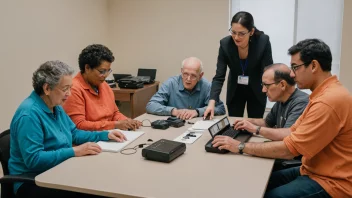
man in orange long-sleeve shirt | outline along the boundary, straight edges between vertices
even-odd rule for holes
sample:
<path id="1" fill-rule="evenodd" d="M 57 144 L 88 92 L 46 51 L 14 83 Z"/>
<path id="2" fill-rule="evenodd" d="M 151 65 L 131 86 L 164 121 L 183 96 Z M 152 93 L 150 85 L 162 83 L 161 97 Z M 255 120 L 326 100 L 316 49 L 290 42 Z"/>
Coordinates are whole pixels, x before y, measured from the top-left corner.
<path id="1" fill-rule="evenodd" d="M 273 172 L 269 181 L 265 197 L 283 197 L 287 198 L 294 197 L 352 197 L 352 97 L 348 90 L 339 82 L 336 76 L 332 76 L 331 72 L 332 55 L 329 47 L 323 42 L 317 39 L 307 39 L 300 42 L 289 49 L 289 53 L 291 56 L 291 75 L 295 80 L 300 89 L 309 89 L 312 91 L 309 102 L 304 112 L 290 129 L 281 129 L 291 134 L 282 141 L 278 141 L 265 143 L 247 143 L 245 144 L 229 138 L 219 136 L 214 139 L 213 146 L 222 149 L 226 149 L 236 153 L 245 153 L 256 156 L 271 158 L 291 159 L 295 156 L 302 155 L 302 166 Z"/>
<path id="2" fill-rule="evenodd" d="M 71 91 L 71 95 L 64 104 L 63 107 L 66 112 L 79 129 L 88 130 L 106 130 L 118 128 L 124 130 L 130 129 L 135 130 L 141 126 L 141 122 L 128 118 L 122 114 L 116 106 L 113 92 L 109 86 L 105 81 L 105 79 L 111 72 L 111 64 L 114 60 L 114 57 L 112 53 L 107 47 L 97 44 L 89 46 L 82 50 L 81 54 L 79 56 L 79 64 L 80 72 L 74 77 Z"/>

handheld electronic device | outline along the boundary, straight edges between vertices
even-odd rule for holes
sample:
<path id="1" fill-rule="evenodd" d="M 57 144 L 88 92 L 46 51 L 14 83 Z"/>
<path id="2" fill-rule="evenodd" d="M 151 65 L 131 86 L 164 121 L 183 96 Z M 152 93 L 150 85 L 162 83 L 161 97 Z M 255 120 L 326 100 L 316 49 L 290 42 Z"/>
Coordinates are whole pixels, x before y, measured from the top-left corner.
<path id="1" fill-rule="evenodd" d="M 236 139 L 242 142 L 247 142 L 252 135 L 252 133 L 248 132 L 244 130 L 244 131 L 235 130 L 231 124 L 230 126 L 230 123 L 227 117 L 225 117 L 220 120 L 214 124 L 208 129 L 210 134 L 213 137 L 206 143 L 205 148 L 206 152 L 222 153 L 226 153 L 230 151 L 224 149 L 222 150 L 221 150 L 215 147 L 213 147 L 212 142 L 215 136 L 220 135 L 228 136 L 234 139 Z"/>
<path id="2" fill-rule="evenodd" d="M 165 129 L 169 128 L 169 123 L 167 121 L 163 120 L 157 120 L 153 122 L 151 122 L 151 127 L 155 129 L 161 129 L 165 130 Z"/>
<path id="3" fill-rule="evenodd" d="M 162 162 L 166 162 L 168 163 L 172 161 L 184 153 L 186 149 L 186 147 L 185 143 L 178 142 L 164 139 L 162 139 L 156 142 L 155 142 L 142 150 L 142 156 L 149 160 L 157 161 Z"/>

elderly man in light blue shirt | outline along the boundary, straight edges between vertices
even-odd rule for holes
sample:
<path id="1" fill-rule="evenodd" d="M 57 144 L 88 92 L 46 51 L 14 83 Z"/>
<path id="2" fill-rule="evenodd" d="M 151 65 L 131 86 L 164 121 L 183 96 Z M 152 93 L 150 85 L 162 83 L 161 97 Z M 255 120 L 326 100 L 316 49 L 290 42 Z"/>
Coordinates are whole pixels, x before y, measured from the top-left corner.
<path id="1" fill-rule="evenodd" d="M 165 82 L 162 85 L 158 91 L 150 100 L 146 107 L 147 113 L 158 115 L 167 116 L 172 115 L 185 120 L 197 117 L 203 116 L 205 110 L 209 101 L 211 85 L 212 84 L 202 77 L 204 73 L 202 63 L 197 57 L 189 57 L 182 61 L 181 75 L 175 76 L 170 78 Z M 222 115 L 226 114 L 223 102 L 221 101 L 216 104 L 214 115 Z"/>

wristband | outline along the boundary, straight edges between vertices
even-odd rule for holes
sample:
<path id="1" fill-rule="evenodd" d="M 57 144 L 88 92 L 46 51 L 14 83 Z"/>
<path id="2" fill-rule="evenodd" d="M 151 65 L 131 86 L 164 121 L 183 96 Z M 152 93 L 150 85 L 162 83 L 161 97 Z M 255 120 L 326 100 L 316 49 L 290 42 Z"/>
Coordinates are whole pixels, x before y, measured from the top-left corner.
<path id="1" fill-rule="evenodd" d="M 197 112 L 197 117 L 201 116 L 199 114 L 199 110 L 197 109 L 194 110 Z"/>
<path id="2" fill-rule="evenodd" d="M 262 126 L 258 126 L 255 134 L 258 135 L 259 135 L 259 134 L 261 127 Z"/>

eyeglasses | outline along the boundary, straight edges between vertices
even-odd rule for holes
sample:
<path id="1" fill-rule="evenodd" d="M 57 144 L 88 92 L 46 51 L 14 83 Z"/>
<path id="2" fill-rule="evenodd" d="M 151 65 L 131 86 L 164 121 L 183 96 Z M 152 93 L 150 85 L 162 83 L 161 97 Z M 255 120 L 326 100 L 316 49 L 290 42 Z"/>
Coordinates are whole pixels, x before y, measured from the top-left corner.
<path id="1" fill-rule="evenodd" d="M 191 80 L 196 80 L 197 78 L 197 76 L 192 74 L 184 73 L 183 71 L 182 76 L 184 79 L 188 79 L 189 76 Z"/>
<path id="2" fill-rule="evenodd" d="M 95 68 L 93 69 L 95 69 L 99 72 L 100 76 L 105 76 L 109 75 L 112 71 L 112 69 L 106 70 L 99 70 Z"/>
<path id="3" fill-rule="evenodd" d="M 63 88 L 56 88 L 59 90 L 65 94 L 65 95 L 69 93 L 72 87 L 71 86 L 67 86 Z"/>
<path id="4" fill-rule="evenodd" d="M 251 32 L 249 31 L 246 33 L 242 32 L 238 32 L 232 31 L 231 27 L 229 30 L 229 31 L 231 35 L 236 36 L 236 35 L 240 38 L 242 38 L 249 33 Z"/>
<path id="5" fill-rule="evenodd" d="M 279 82 L 275 82 L 267 84 L 262 82 L 261 84 L 263 88 L 263 86 L 265 86 L 267 90 L 268 89 L 269 89 L 270 86 L 274 84 L 278 84 L 280 81 Z"/>
<path id="6" fill-rule="evenodd" d="M 293 72 L 297 71 L 300 66 L 305 65 L 308 63 L 303 63 L 299 65 L 291 65 L 291 69 Z M 309 62 L 309 64 L 310 64 L 310 63 Z"/>

